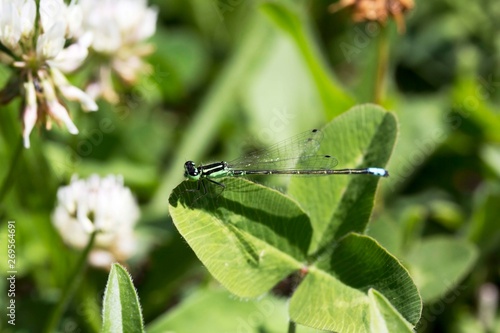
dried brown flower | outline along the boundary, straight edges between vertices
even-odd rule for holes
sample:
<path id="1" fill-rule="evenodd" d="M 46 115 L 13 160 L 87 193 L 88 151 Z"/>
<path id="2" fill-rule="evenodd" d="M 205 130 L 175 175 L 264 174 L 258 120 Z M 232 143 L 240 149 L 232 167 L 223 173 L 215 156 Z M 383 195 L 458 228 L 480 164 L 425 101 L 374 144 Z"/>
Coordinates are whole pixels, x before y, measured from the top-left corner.
<path id="1" fill-rule="evenodd" d="M 352 15 L 353 21 L 357 22 L 368 21 L 377 21 L 383 24 L 387 21 L 389 17 L 393 17 L 395 19 L 399 32 L 401 33 L 405 32 L 404 13 L 410 10 L 414 7 L 414 0 L 340 0 L 340 1 L 329 6 L 329 12 L 335 12 L 347 7 L 352 7 L 353 14 Z"/>

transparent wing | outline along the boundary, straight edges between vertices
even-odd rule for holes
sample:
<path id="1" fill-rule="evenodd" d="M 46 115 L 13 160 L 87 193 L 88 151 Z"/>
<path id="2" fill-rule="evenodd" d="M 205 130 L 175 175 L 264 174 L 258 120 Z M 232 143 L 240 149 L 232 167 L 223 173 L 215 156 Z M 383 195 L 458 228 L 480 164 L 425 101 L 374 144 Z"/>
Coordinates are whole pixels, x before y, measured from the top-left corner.
<path id="1" fill-rule="evenodd" d="M 337 165 L 337 160 L 329 155 L 316 155 L 323 137 L 323 133 L 319 130 L 315 129 L 310 131 L 304 132 L 264 149 L 258 150 L 230 162 L 228 164 L 230 168 L 238 170 L 275 170 L 296 169 L 300 170 L 315 169 L 329 169 Z"/>
<path id="2" fill-rule="evenodd" d="M 334 168 L 338 164 L 337 160 L 329 155 L 302 155 L 302 156 L 291 158 L 284 158 L 277 161 L 259 161 L 251 164 L 233 165 L 229 163 L 229 168 L 236 170 L 288 170 L 292 169 L 297 170 L 326 170 Z"/>

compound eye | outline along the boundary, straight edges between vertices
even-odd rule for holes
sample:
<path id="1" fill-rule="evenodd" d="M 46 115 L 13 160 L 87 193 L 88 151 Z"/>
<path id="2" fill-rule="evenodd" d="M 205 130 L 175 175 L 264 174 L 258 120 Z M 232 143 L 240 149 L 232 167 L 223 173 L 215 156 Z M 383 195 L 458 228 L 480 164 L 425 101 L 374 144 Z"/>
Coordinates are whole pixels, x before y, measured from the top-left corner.
<path id="1" fill-rule="evenodd" d="M 199 173 L 198 168 L 196 168 L 195 163 L 192 161 L 187 161 L 185 164 L 185 175 L 188 176 L 197 176 Z"/>

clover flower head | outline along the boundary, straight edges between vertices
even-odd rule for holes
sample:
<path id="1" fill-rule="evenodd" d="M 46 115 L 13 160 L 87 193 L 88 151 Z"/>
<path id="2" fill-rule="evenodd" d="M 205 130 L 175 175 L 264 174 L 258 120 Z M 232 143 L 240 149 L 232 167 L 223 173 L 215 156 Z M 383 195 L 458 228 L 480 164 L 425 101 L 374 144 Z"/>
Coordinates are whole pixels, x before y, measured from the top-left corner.
<path id="1" fill-rule="evenodd" d="M 87 92 L 95 98 L 102 96 L 111 103 L 118 103 L 118 97 L 112 85 L 111 75 L 115 73 L 125 84 L 132 84 L 138 80 L 139 73 L 147 72 L 149 68 L 141 59 L 153 51 L 153 47 L 144 41 L 155 33 L 158 12 L 156 8 L 148 7 L 146 0 L 81 0 L 83 15 L 83 26 L 86 31 L 92 32 L 93 38 L 91 49 L 100 55 L 99 59 L 103 60 L 98 76 L 88 87 Z"/>
<path id="2" fill-rule="evenodd" d="M 95 266 L 108 267 L 112 262 L 125 260 L 135 253 L 137 246 L 137 241 L 134 231 L 134 227 L 139 217 L 139 208 L 129 188 L 124 186 L 122 177 L 110 175 L 103 178 L 93 174 L 87 179 L 83 179 L 73 176 L 69 185 L 59 188 L 57 195 L 57 204 L 52 216 L 53 223 L 65 242 L 70 246 L 80 249 L 86 246 L 92 232 L 97 231 L 94 247 L 89 256 L 89 262 Z"/>
<path id="3" fill-rule="evenodd" d="M 87 56 L 89 47 L 92 41 L 92 34 L 82 30 L 82 9 L 75 1 L 67 5 L 61 0 L 40 0 L 38 8 L 34 0 L 0 0 L 0 60 L 13 68 L 14 72 L 9 84 L 0 92 L 0 99 L 1 103 L 7 103 L 14 97 L 20 95 L 23 99 L 23 109 L 22 114 L 24 147 L 29 148 L 30 144 L 29 137 L 32 130 L 37 123 L 44 123 L 47 128 L 51 128 L 52 121 L 64 124 L 70 133 L 77 134 L 78 130 L 72 121 L 61 97 L 80 102 L 85 111 L 97 111 L 97 105 L 91 97 L 80 89 L 70 84 L 63 73 L 71 72 L 79 68 Z M 37 23 L 37 10 L 39 19 Z"/>

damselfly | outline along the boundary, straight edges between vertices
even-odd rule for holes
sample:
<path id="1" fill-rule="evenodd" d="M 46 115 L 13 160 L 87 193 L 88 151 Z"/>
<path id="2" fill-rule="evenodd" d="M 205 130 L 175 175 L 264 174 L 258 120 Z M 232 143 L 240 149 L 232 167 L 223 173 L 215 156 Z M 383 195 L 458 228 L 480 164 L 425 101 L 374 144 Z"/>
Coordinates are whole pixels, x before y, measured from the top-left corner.
<path id="1" fill-rule="evenodd" d="M 254 175 L 339 175 L 344 174 L 369 175 L 386 177 L 390 174 L 384 168 L 372 167 L 357 169 L 333 169 L 339 162 L 330 155 L 318 155 L 317 152 L 324 134 L 318 129 L 313 129 L 262 150 L 258 150 L 230 162 L 224 161 L 198 166 L 191 160 L 184 163 L 184 175 L 189 181 L 202 181 L 206 180 L 225 188 L 225 185 L 217 180 L 228 177 L 238 177 Z"/>

